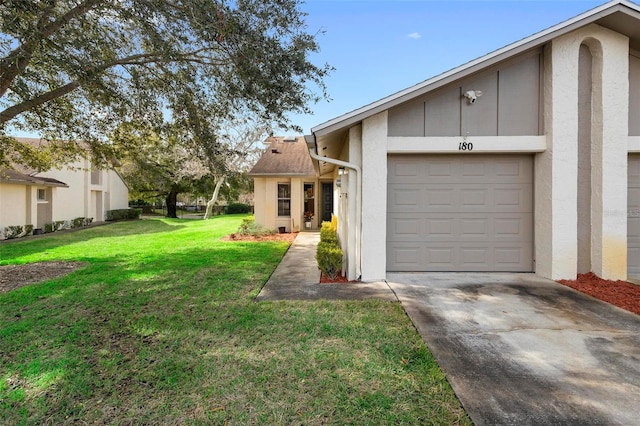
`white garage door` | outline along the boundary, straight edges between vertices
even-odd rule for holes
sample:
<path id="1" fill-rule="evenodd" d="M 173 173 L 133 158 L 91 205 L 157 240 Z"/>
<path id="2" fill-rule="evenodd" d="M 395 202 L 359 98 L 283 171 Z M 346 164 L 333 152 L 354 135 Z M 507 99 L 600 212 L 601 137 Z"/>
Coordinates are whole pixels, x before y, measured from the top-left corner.
<path id="1" fill-rule="evenodd" d="M 397 155 L 388 157 L 387 246 L 387 271 L 533 271 L 533 157 L 521 155 Z"/>
<path id="2" fill-rule="evenodd" d="M 630 277 L 640 279 L 640 155 L 630 155 L 628 165 L 628 262 L 628 274 Z"/>

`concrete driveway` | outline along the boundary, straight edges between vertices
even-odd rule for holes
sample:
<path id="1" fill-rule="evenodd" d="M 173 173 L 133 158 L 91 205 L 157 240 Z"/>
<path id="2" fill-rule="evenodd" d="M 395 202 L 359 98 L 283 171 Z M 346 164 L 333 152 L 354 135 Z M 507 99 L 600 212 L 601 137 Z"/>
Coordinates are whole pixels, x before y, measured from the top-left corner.
<path id="1" fill-rule="evenodd" d="M 475 425 L 640 425 L 640 317 L 597 300 L 551 281 L 527 274 L 388 273 L 387 280 L 434 355 Z"/>

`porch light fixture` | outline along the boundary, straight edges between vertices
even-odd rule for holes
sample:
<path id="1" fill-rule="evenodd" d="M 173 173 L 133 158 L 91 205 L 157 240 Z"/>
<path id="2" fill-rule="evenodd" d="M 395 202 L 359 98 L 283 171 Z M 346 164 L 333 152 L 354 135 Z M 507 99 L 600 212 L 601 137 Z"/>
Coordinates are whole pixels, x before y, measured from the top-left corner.
<path id="1" fill-rule="evenodd" d="M 468 104 L 474 104 L 479 97 L 482 96 L 482 91 L 478 90 L 467 90 L 463 95 L 467 100 Z"/>
<path id="2" fill-rule="evenodd" d="M 348 170 L 343 167 L 339 167 L 338 170 L 338 175 L 343 176 L 341 175 L 346 175 L 348 174 Z"/>

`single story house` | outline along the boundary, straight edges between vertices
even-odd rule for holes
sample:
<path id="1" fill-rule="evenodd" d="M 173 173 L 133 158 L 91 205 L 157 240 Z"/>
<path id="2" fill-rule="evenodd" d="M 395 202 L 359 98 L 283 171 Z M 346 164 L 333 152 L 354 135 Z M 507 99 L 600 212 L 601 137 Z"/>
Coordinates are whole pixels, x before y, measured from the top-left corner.
<path id="1" fill-rule="evenodd" d="M 104 221 L 106 211 L 111 210 L 128 208 L 128 188 L 115 169 L 93 169 L 89 160 L 85 159 L 60 168 L 41 172 L 22 168 L 0 169 L 0 231 L 6 227 L 31 225 L 41 229 L 46 225 L 58 221 L 66 221 L 81 217 L 91 218 L 95 221 Z M 18 138 L 21 142 L 29 143 L 36 146 L 40 143 L 47 143 L 38 139 Z"/>
<path id="2" fill-rule="evenodd" d="M 608 280 L 640 275 L 640 6 L 627 1 L 613 1 L 407 89 L 316 126 L 306 138 L 320 183 L 333 180 L 341 243 L 346 254 L 347 278 L 368 281 L 384 279 L 387 271 L 530 271 L 550 279 L 574 279 L 578 273 L 592 272 Z M 275 204 L 275 189 L 266 194 Z M 278 177 L 270 184 L 276 188 Z"/>
<path id="3" fill-rule="evenodd" d="M 264 142 L 269 145 L 248 175 L 254 178 L 254 202 L 255 222 L 269 228 L 283 228 L 287 232 L 295 232 L 305 229 L 317 229 L 322 220 L 330 220 L 334 209 L 334 178 L 330 175 L 319 178 L 310 156 L 304 137 L 269 137 Z M 305 224 L 305 215 L 308 220 Z"/>

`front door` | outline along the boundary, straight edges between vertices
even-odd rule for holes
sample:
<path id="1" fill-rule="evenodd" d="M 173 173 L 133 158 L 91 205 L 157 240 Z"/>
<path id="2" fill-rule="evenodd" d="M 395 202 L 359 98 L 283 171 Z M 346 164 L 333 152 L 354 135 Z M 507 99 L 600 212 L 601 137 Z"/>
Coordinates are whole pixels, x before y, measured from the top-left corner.
<path id="1" fill-rule="evenodd" d="M 322 183 L 322 205 L 321 209 L 322 213 L 322 221 L 331 221 L 331 216 L 333 212 L 333 185 L 330 181 L 329 183 Z"/>

